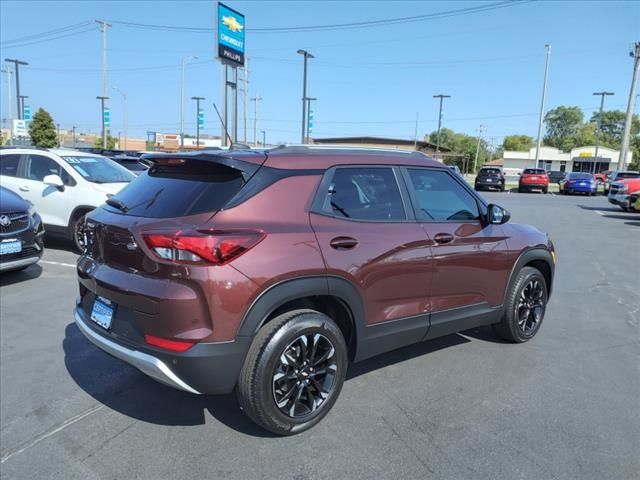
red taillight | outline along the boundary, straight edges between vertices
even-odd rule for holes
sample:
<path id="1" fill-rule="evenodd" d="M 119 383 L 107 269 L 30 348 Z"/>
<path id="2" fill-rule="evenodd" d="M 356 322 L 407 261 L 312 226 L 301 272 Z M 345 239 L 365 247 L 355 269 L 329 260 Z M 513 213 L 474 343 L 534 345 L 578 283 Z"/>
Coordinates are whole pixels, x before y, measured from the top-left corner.
<path id="1" fill-rule="evenodd" d="M 172 340 L 147 334 L 145 334 L 144 337 L 147 344 L 160 348 L 176 352 L 183 352 L 191 348 L 196 342 L 184 341 L 180 341 Z"/>
<path id="2" fill-rule="evenodd" d="M 197 231 L 180 231 L 168 233 L 162 232 L 151 232 L 143 233 L 143 237 L 147 245 L 158 258 L 178 263 L 223 265 L 238 257 L 253 247 L 263 239 L 265 235 L 263 231 L 243 230 L 199 230 Z"/>

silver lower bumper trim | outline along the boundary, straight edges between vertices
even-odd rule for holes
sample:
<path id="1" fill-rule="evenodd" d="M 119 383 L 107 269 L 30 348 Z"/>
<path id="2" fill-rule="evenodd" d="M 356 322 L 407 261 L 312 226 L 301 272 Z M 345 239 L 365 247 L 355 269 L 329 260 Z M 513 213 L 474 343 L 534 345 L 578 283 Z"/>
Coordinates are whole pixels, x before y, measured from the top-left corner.
<path id="1" fill-rule="evenodd" d="M 33 257 L 23 258 L 19 259 L 5 262 L 0 262 L 0 272 L 7 271 L 19 268 L 22 268 L 38 262 L 40 258 L 37 256 Z"/>
<path id="2" fill-rule="evenodd" d="M 98 347 L 111 355 L 132 365 L 147 375 L 164 384 L 195 394 L 200 394 L 200 392 L 191 387 L 182 380 L 162 361 L 152 356 L 142 352 L 126 348 L 94 332 L 85 322 L 85 321 L 77 310 L 74 313 L 75 321 L 77 325 L 86 338 Z"/>

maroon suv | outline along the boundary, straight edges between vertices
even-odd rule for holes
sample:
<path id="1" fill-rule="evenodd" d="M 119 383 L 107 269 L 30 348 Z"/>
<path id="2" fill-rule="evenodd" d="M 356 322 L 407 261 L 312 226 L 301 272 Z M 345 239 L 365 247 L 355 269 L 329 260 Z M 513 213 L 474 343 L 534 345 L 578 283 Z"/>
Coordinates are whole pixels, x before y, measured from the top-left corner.
<path id="1" fill-rule="evenodd" d="M 526 342 L 538 332 L 552 287 L 555 259 L 554 248 L 547 235 L 530 226 L 505 224 L 511 215 L 499 206 L 486 204 L 457 174 L 421 153 L 303 147 L 282 147 L 266 151 L 220 151 L 148 155 L 152 168 L 86 217 L 86 250 L 77 263 L 80 291 L 74 319 L 85 336 L 100 348 L 163 383 L 196 394 L 226 394 L 236 389 L 241 406 L 256 423 L 277 434 L 295 434 L 313 426 L 327 414 L 339 395 L 349 364 L 410 344 L 491 323 L 499 335 L 512 342 Z"/>

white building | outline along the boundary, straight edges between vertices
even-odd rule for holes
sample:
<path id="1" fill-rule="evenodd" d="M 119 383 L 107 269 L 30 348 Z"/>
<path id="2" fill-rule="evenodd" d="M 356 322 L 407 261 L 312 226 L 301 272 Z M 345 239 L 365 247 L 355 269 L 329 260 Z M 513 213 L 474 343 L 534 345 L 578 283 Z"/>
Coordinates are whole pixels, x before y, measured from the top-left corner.
<path id="1" fill-rule="evenodd" d="M 553 147 L 541 147 L 538 164 L 535 166 L 536 147 L 532 148 L 528 151 L 504 151 L 502 167 L 506 175 L 516 175 L 526 168 L 543 168 L 548 171 L 579 172 L 593 172 L 595 162 L 595 172 L 600 172 L 618 169 L 619 151 L 599 146 L 598 151 L 598 158 L 595 158 L 595 146 L 587 146 L 573 149 L 567 153 Z M 632 162 L 632 152 L 628 151 L 625 166 Z"/>

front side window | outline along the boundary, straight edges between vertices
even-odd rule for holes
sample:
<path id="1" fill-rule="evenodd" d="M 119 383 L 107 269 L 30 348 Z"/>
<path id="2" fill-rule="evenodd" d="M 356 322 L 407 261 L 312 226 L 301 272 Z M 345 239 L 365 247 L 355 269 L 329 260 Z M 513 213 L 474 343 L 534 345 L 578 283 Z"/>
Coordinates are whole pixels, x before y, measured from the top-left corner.
<path id="1" fill-rule="evenodd" d="M 78 173 L 86 180 L 93 183 L 128 183 L 137 177 L 125 168 L 113 161 L 107 158 L 98 156 L 87 156 L 79 155 L 77 156 L 63 156 L 62 158 Z"/>
<path id="2" fill-rule="evenodd" d="M 20 154 L 8 154 L 0 156 L 0 175 L 12 177 L 18 177 L 18 166 L 20 158 Z"/>
<path id="3" fill-rule="evenodd" d="M 323 206 L 323 211 L 339 217 L 361 220 L 382 221 L 392 221 L 405 220 L 406 216 L 398 184 L 392 168 L 354 167 L 344 167 L 335 170 Z"/>
<path id="4" fill-rule="evenodd" d="M 408 172 L 414 190 L 419 212 L 424 220 L 441 221 L 467 221 L 479 219 L 479 212 L 476 199 L 467 191 L 446 171 L 408 168 Z"/>

